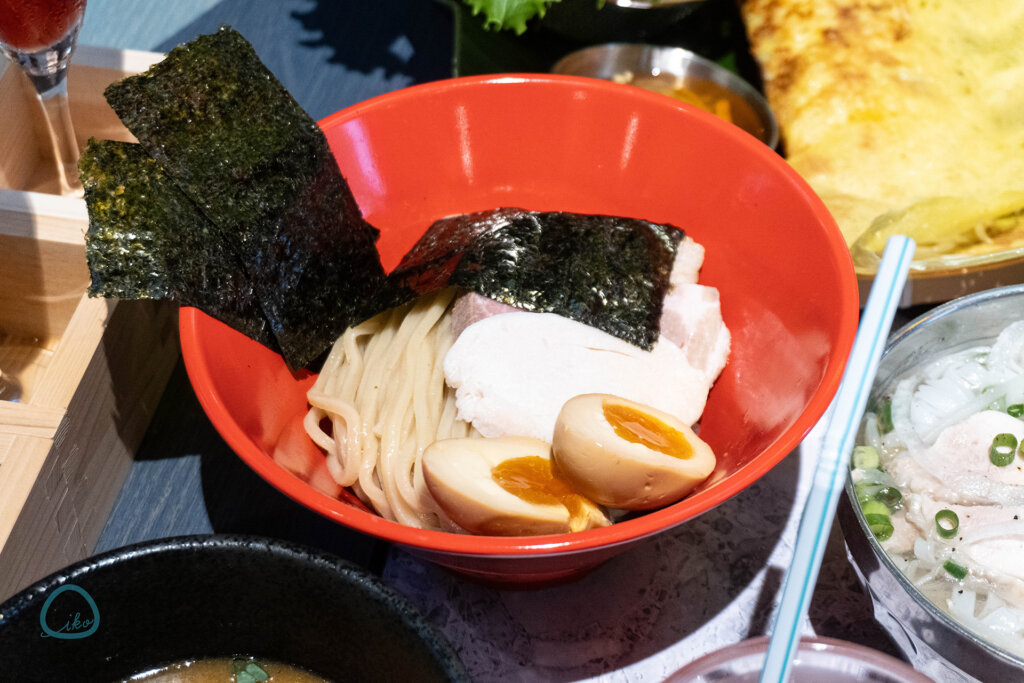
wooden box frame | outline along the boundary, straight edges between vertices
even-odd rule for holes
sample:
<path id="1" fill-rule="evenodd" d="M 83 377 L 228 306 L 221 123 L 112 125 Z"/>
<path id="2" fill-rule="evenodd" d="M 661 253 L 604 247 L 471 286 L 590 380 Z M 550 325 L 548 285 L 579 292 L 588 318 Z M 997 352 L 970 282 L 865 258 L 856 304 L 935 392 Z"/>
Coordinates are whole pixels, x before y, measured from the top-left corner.
<path id="1" fill-rule="evenodd" d="M 53 160 L 47 156 L 41 110 L 24 75 L 6 59 L 0 59 L 0 369 L 21 391 L 16 401 L 0 400 L 0 601 L 52 571 L 91 554 L 179 355 L 175 310 L 163 302 L 123 302 L 88 297 L 85 293 L 89 278 L 83 242 L 88 220 L 84 199 L 57 196 Z M 161 54 L 80 46 L 69 73 L 69 94 L 80 147 L 91 137 L 133 140 L 102 97 L 104 87 L 115 80 L 140 71 L 162 58 Z"/>

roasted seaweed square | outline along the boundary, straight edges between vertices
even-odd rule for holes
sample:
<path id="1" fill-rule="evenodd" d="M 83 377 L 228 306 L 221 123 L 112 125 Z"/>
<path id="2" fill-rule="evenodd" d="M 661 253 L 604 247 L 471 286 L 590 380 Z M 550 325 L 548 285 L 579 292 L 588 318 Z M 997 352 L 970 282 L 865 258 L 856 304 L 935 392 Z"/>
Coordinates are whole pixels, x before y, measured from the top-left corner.
<path id="1" fill-rule="evenodd" d="M 391 276 L 397 290 L 411 297 L 453 284 L 525 310 L 556 313 L 597 328 L 649 350 L 658 338 L 663 299 L 668 289 L 676 250 L 685 233 L 677 227 L 636 219 L 562 212 L 533 212 L 515 208 L 505 208 L 445 218 L 435 222 L 407 254 Z"/>
<path id="2" fill-rule="evenodd" d="M 130 299 L 170 299 L 199 308 L 262 343 L 273 347 L 275 342 L 240 262 L 221 237 L 217 228 L 176 186 L 138 144 L 96 139 L 90 141 L 81 158 L 81 173 L 90 220 L 86 236 L 86 253 L 91 275 L 90 295 Z"/>
<path id="3" fill-rule="evenodd" d="M 259 59 L 249 43 L 235 31 L 227 28 L 174 48 L 165 59 L 146 72 L 111 85 L 105 93 L 109 103 L 147 151 L 235 247 L 288 364 L 297 369 L 316 359 L 348 325 L 362 321 L 373 312 L 385 282 L 375 244 L 378 232 L 364 220 L 317 123 L 308 116 Z"/>

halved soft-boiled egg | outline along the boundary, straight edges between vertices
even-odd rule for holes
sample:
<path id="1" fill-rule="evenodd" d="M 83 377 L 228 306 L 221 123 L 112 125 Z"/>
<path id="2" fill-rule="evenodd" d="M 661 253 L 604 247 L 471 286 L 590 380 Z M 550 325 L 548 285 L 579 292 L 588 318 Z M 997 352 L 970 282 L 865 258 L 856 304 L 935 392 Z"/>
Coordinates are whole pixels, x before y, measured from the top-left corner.
<path id="1" fill-rule="evenodd" d="M 552 449 L 556 469 L 575 489 L 595 502 L 610 507 L 631 510 L 649 510 L 681 500 L 709 476 L 715 468 L 716 460 L 712 449 L 694 433 L 690 426 L 671 415 L 642 404 L 608 394 L 584 394 L 572 398 L 563 405 L 555 426 Z"/>
<path id="2" fill-rule="evenodd" d="M 508 536 L 554 534 L 605 526 L 611 523 L 601 508 L 588 500 L 552 471 L 550 444 L 542 440 L 530 437 L 440 439 L 423 450 L 422 471 L 427 488 L 442 510 L 457 524 L 471 533 Z"/>

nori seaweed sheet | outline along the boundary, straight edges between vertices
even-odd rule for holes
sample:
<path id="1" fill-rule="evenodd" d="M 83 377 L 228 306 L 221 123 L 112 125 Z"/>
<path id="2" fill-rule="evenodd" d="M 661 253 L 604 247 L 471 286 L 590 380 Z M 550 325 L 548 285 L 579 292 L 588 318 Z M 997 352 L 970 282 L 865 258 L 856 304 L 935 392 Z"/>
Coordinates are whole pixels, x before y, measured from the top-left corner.
<path id="1" fill-rule="evenodd" d="M 232 240 L 287 363 L 293 368 L 304 367 L 321 355 L 345 328 L 372 315 L 386 295 L 386 280 L 375 245 L 378 231 L 365 222 L 320 129 L 262 63 L 249 43 L 235 30 L 225 28 L 177 47 L 148 71 L 110 85 L 104 96 L 127 127 L 187 196 Z"/>
<path id="2" fill-rule="evenodd" d="M 404 299 L 453 284 L 525 310 L 556 313 L 600 329 L 649 351 L 658 338 L 663 299 L 668 288 L 677 247 L 684 236 L 682 228 L 638 219 L 559 212 L 532 212 L 512 207 L 444 218 L 434 223 L 389 276 Z"/>
<path id="3" fill-rule="evenodd" d="M 166 175 L 156 162 L 136 143 L 91 139 L 81 158 L 80 165 L 90 223 L 86 235 L 86 254 L 91 274 L 90 295 L 131 299 L 173 299 L 183 304 L 197 307 L 266 345 L 274 347 L 274 340 L 243 269 L 215 227 Z"/>
<path id="4" fill-rule="evenodd" d="M 291 368 L 305 367 L 322 355 L 346 327 L 421 294 L 454 284 L 526 310 L 554 312 L 598 328 L 648 350 L 657 339 L 662 305 L 682 229 L 635 219 L 506 208 L 443 219 L 433 224 L 390 276 L 385 277 L 375 245 L 379 232 L 364 220 L 320 130 L 260 61 L 250 45 L 235 31 L 225 28 L 173 49 L 166 59 L 146 72 L 111 85 L 106 92 L 107 100 L 144 148 L 122 143 L 93 144 L 83 163 L 91 223 L 88 249 L 94 294 L 127 297 L 168 297 L 200 308 L 282 353 Z"/>

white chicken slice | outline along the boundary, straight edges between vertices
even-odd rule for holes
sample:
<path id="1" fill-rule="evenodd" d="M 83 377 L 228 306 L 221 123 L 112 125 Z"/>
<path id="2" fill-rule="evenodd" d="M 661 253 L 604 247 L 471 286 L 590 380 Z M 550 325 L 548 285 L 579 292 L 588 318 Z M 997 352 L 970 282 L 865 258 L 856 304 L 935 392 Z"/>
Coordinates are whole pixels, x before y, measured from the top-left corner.
<path id="1" fill-rule="evenodd" d="M 662 314 L 660 320 L 660 336 L 681 348 L 691 366 L 701 371 L 712 380 L 716 379 L 726 364 L 731 346 L 731 334 L 722 319 L 718 289 L 696 284 L 679 284 L 664 297 Z M 489 317 L 506 313 L 522 312 L 522 309 L 498 302 L 473 292 L 467 292 L 457 298 L 452 311 L 452 326 L 453 338 L 458 338 L 465 329 L 474 323 Z"/>
<path id="2" fill-rule="evenodd" d="M 598 393 L 612 394 L 656 408 L 692 425 L 701 417 L 712 382 L 703 372 L 691 366 L 680 348 L 661 339 L 648 352 L 602 331 L 555 314 L 518 312 L 489 317 L 465 328 L 445 357 L 444 370 L 447 383 L 455 389 L 459 418 L 470 422 L 485 436 L 532 436 L 550 442 L 558 414 L 566 400 L 581 394 Z"/>
<path id="3" fill-rule="evenodd" d="M 910 487 L 920 492 L 927 493 L 937 499 L 960 504 L 985 504 L 1024 505 L 1024 459 L 1015 456 L 1010 464 L 1000 467 L 991 462 L 989 452 L 994 437 L 1002 432 L 1012 434 L 1019 441 L 1024 438 L 1024 422 L 1003 412 L 987 410 L 975 414 L 943 430 L 933 445 L 914 455 L 923 473 L 918 477 L 923 481 Z M 902 482 L 906 475 L 895 462 L 889 473 Z M 938 484 L 922 485 L 928 479 L 937 480 Z M 908 464 L 902 467 L 914 467 Z"/>
<path id="4" fill-rule="evenodd" d="M 974 578 L 981 578 L 998 583 L 1005 591 L 1000 594 L 1024 608 L 1024 506 L 978 505 L 958 505 L 915 494 L 908 501 L 906 518 L 926 535 L 935 531 L 935 513 L 945 509 L 952 510 L 958 517 L 959 526 L 955 537 L 948 541 L 955 550 L 950 554 L 953 561 L 969 570 Z"/>

